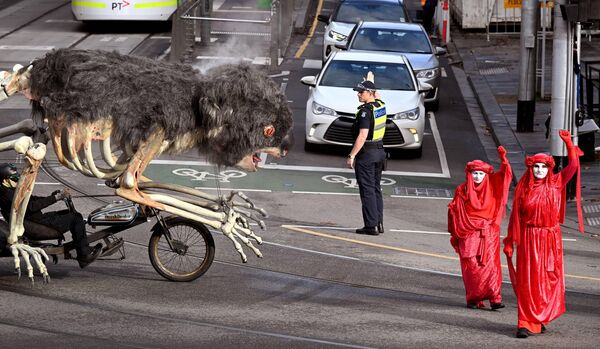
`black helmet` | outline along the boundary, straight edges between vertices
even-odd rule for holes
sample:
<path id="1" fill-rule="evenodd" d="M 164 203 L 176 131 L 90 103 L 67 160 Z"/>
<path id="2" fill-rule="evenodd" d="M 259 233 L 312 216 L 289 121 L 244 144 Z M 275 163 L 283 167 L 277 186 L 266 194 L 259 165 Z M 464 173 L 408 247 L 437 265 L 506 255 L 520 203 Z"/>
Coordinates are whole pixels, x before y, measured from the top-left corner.
<path id="1" fill-rule="evenodd" d="M 0 180 L 9 179 L 16 182 L 19 178 L 19 174 L 17 168 L 14 164 L 10 163 L 3 163 L 5 164 L 0 164 Z"/>

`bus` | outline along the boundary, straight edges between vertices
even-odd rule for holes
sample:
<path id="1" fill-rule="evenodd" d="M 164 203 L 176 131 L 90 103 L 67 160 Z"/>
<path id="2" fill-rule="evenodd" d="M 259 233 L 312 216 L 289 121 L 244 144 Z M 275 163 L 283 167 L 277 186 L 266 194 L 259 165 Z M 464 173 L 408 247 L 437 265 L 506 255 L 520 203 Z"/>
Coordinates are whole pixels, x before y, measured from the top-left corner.
<path id="1" fill-rule="evenodd" d="M 86 1 L 72 0 L 71 5 L 72 11 L 76 19 L 82 21 L 168 21 L 177 8 L 178 0 L 98 0 Z"/>

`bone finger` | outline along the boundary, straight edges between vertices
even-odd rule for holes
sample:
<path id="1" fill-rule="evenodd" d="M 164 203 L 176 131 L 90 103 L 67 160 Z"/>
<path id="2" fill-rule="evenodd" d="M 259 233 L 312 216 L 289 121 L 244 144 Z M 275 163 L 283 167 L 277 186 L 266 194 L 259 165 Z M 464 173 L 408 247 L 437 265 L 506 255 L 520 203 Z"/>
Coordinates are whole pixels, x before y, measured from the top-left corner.
<path id="1" fill-rule="evenodd" d="M 43 276 L 43 279 L 44 283 L 47 283 L 47 276 L 48 274 L 47 269 L 42 259 L 41 252 L 40 254 L 41 249 L 37 248 L 32 250 L 32 255 L 41 275 Z"/>
<path id="2" fill-rule="evenodd" d="M 242 248 L 240 243 L 236 240 L 234 234 L 230 232 L 227 232 L 222 229 L 223 234 L 227 237 L 233 242 L 234 246 L 234 247 L 239 254 L 241 258 L 243 263 L 247 263 L 247 257 L 244 252 Z"/>
<path id="3" fill-rule="evenodd" d="M 31 264 L 30 260 L 30 256 L 26 249 L 25 245 L 22 245 L 17 247 L 22 256 L 27 268 L 28 277 L 33 280 L 33 267 Z"/>
<path id="4" fill-rule="evenodd" d="M 236 236 L 249 248 L 255 253 L 257 257 L 262 258 L 263 256 L 261 252 L 255 247 L 249 239 L 242 235 L 234 228 L 233 231 L 232 229 L 234 235 Z"/>
<path id="5" fill-rule="evenodd" d="M 12 254 L 14 259 L 15 269 L 18 274 L 18 276 L 19 280 L 21 276 L 20 263 L 19 252 L 16 246 L 14 244 L 10 246 L 11 254 Z"/>
<path id="6" fill-rule="evenodd" d="M 263 241 L 261 237 L 256 235 L 251 229 L 246 228 L 238 226 L 236 226 L 235 229 L 242 232 L 248 236 L 254 239 L 258 244 L 262 244 Z"/>

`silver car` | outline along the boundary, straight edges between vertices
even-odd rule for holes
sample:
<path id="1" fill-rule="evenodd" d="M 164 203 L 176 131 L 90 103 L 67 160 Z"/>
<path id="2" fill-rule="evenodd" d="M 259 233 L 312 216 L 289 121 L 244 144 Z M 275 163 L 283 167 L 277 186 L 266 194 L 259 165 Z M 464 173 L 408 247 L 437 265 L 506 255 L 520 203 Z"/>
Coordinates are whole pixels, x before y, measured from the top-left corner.
<path id="1" fill-rule="evenodd" d="M 357 23 L 361 21 L 410 22 L 410 18 L 404 5 L 404 0 L 341 0 L 333 11 L 331 15 L 319 15 L 318 20 L 326 23 L 323 47 L 323 62 L 325 62 L 332 52 L 338 50 L 335 46 L 337 44 L 345 44 L 350 33 Z"/>
<path id="2" fill-rule="evenodd" d="M 351 32 L 347 45 L 337 45 L 351 51 L 364 51 L 394 54 L 407 57 L 419 81 L 429 83 L 434 88 L 424 97 L 429 109 L 436 111 L 439 106 L 439 85 L 441 73 L 440 63 L 436 56 L 447 51 L 442 47 L 433 47 L 425 30 L 420 24 L 412 23 L 372 22 L 362 22 Z"/>

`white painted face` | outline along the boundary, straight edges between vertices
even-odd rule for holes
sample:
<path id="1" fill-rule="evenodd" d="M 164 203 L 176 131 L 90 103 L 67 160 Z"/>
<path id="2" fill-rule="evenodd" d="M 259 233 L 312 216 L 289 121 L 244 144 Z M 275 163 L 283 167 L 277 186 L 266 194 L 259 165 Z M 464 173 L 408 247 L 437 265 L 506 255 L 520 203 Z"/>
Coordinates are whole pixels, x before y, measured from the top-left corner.
<path id="1" fill-rule="evenodd" d="M 538 179 L 543 179 L 547 176 L 548 172 L 548 168 L 546 164 L 542 163 L 535 163 L 533 166 L 533 173 L 535 178 Z"/>
<path id="2" fill-rule="evenodd" d="M 486 175 L 486 173 L 482 171 L 472 171 L 471 173 L 474 183 L 479 184 L 483 181 Z"/>

